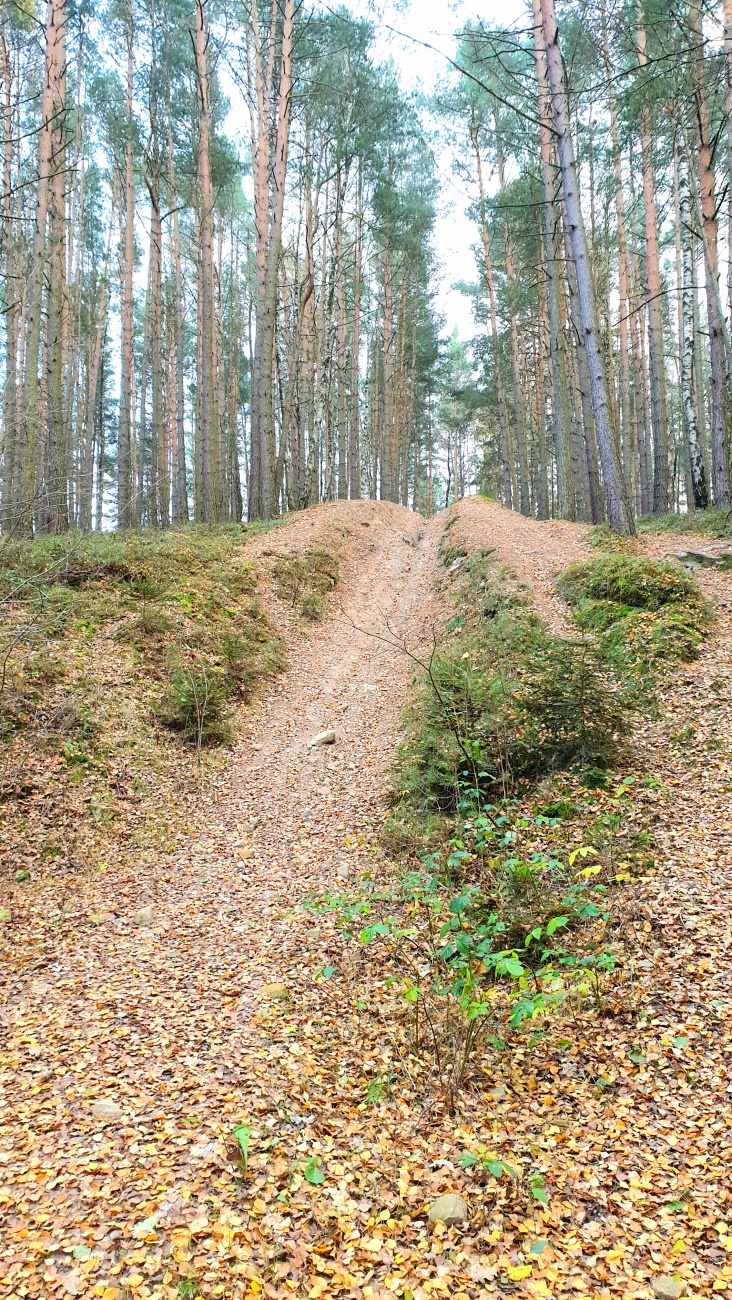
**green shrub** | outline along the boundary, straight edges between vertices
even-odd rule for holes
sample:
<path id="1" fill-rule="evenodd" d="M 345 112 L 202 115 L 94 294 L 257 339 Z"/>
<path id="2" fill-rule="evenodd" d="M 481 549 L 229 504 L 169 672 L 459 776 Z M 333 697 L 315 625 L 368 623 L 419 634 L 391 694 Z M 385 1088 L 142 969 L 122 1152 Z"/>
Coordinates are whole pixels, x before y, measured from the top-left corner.
<path id="1" fill-rule="evenodd" d="M 231 693 L 231 685 L 224 673 L 201 664 L 178 666 L 171 671 L 168 685 L 156 708 L 156 714 L 163 725 L 179 733 L 187 744 L 195 745 L 197 749 L 207 746 L 229 743 L 232 738 L 231 716 L 228 704 Z"/>
<path id="2" fill-rule="evenodd" d="M 656 661 L 679 659 L 688 660 L 695 656 L 711 624 L 713 614 L 694 579 L 672 562 L 614 555 L 590 561 L 581 561 L 569 566 L 557 580 L 558 589 L 574 610 L 576 620 L 581 627 L 598 635 L 601 650 L 616 668 L 632 673 L 645 671 Z"/>
<path id="3" fill-rule="evenodd" d="M 129 622 L 124 623 L 115 635 L 115 639 L 125 642 L 140 650 L 147 648 L 149 642 L 157 640 L 165 636 L 173 629 L 175 625 L 172 619 L 162 610 L 149 606 L 141 616 Z"/>
<path id="4" fill-rule="evenodd" d="M 311 591 L 304 596 L 300 604 L 300 611 L 305 618 L 312 622 L 316 622 L 322 619 L 325 611 L 325 596 L 319 592 Z"/>
<path id="5" fill-rule="evenodd" d="M 609 524 L 605 522 L 594 526 L 589 533 L 588 540 L 591 547 L 601 551 L 613 553 L 624 553 L 628 546 L 628 539 L 612 530 Z"/>
<path id="6" fill-rule="evenodd" d="M 524 689 L 518 700 L 518 711 L 524 722 L 523 744 L 526 750 L 526 774 L 565 770 L 581 766 L 608 767 L 617 756 L 620 741 L 627 729 L 627 710 L 620 696 L 608 683 L 599 654 L 586 640 L 576 642 L 549 637 L 544 646 L 538 647 L 531 661 L 527 663 Z"/>
<path id="7" fill-rule="evenodd" d="M 450 1109 L 488 1040 L 500 1050 L 506 1033 L 557 1014 L 568 997 L 576 1007 L 591 1002 L 596 1010 L 602 1006 L 604 977 L 615 968 L 616 958 L 606 944 L 606 929 L 596 932 L 596 921 L 607 923 L 606 887 L 573 863 L 594 851 L 586 846 L 549 857 L 542 853 L 495 856 L 483 863 L 480 880 L 465 873 L 477 856 L 459 839 L 445 849 L 425 856 L 420 869 L 407 871 L 384 887 L 367 874 L 354 892 L 311 900 L 310 906 L 335 913 L 347 937 L 379 950 L 378 963 L 387 988 L 398 990 L 411 1023 L 413 1050 L 430 1052 Z M 473 831 L 491 838 L 515 834 L 523 819 L 501 804 L 473 822 Z M 454 861 L 459 859 L 465 870 L 454 872 Z M 500 1038 L 488 1035 L 490 1029 L 499 1030 Z"/>
<path id="8" fill-rule="evenodd" d="M 395 775 L 395 802 L 410 806 L 422 816 L 453 813 L 464 800 L 492 800 L 553 771 L 610 764 L 617 755 L 629 722 L 624 702 L 609 680 L 599 652 L 586 638 L 577 641 L 554 637 L 527 607 L 528 595 L 487 555 L 470 558 L 464 573 L 469 605 L 453 619 L 446 638 L 420 676 L 417 691 L 405 715 L 405 735 L 398 751 Z"/>
<path id="9" fill-rule="evenodd" d="M 668 604 L 701 603 L 701 594 L 695 581 L 675 563 L 622 556 L 611 556 L 589 561 L 579 561 L 569 566 L 559 577 L 557 585 L 570 604 L 577 605 L 583 599 L 607 601 L 637 609 L 656 610 Z"/>
<path id="10" fill-rule="evenodd" d="M 284 666 L 284 657 L 279 639 L 274 637 L 263 615 L 260 620 L 253 618 L 239 630 L 224 633 L 219 640 L 217 657 L 223 665 L 232 685 L 245 700 L 249 700 L 258 680 L 281 671 Z"/>
<path id="11" fill-rule="evenodd" d="M 42 687 L 56 685 L 66 674 L 67 668 L 63 661 L 53 657 L 42 651 L 29 657 L 24 664 L 22 670 L 27 682 L 37 684 Z"/>

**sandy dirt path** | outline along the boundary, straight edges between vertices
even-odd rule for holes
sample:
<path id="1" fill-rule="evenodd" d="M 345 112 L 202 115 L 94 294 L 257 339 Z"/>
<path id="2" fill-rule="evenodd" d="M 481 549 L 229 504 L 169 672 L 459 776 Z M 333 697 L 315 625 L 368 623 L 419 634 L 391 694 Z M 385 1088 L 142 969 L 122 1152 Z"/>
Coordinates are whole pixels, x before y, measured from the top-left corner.
<path id="1" fill-rule="evenodd" d="M 342 945 L 332 923 L 315 924 L 294 905 L 313 888 L 338 887 L 373 864 L 383 812 L 383 792 L 411 664 L 379 637 L 414 639 L 425 625 L 435 555 L 423 521 L 401 508 L 350 507 L 349 524 L 370 520 L 376 538 L 334 595 L 332 616 L 308 638 L 295 638 L 289 673 L 247 715 L 244 733 L 213 788 L 202 791 L 198 828 L 183 851 L 77 886 L 66 906 L 47 888 L 37 907 L 77 925 L 55 943 L 56 959 L 39 975 L 10 978 L 4 1019 L 14 1088 L 3 1099 L 0 1157 L 5 1178 L 0 1200 L 8 1243 L 0 1295 L 176 1295 L 178 1274 L 200 1277 L 205 1294 L 244 1295 L 287 1228 L 281 1221 L 264 1226 L 264 1255 L 245 1250 L 221 1278 L 218 1253 L 202 1272 L 194 1238 L 177 1262 L 169 1258 L 175 1230 L 209 1215 L 232 1174 L 220 1138 L 233 1124 L 275 1111 L 295 1138 L 316 1106 L 305 1085 L 298 1115 L 282 1089 L 280 1111 L 272 1100 L 272 1078 L 314 1074 L 328 1087 L 340 1063 L 329 1062 L 326 1078 L 290 1039 L 289 1012 L 300 1021 L 320 1014 L 318 1029 L 339 1019 L 339 993 L 315 978 Z M 292 1001 L 270 1004 L 259 995 L 261 984 L 286 983 Z M 353 1080 L 334 1092 L 319 1118 L 347 1097 L 364 1089 Z M 311 738 L 328 726 L 336 730 L 337 744 L 308 749 Z M 294 530 L 283 529 L 257 545 L 289 548 Z M 102 1100 L 120 1107 L 113 1120 L 95 1119 L 94 1106 Z M 302 526 L 300 542 L 324 543 L 320 517 L 313 537 Z M 134 1226 L 158 1214 L 148 1234 Z M 149 907 L 151 924 L 138 924 L 138 912 Z M 299 1287 L 303 1261 L 291 1273 Z M 309 1154 L 323 1148 L 314 1137 Z"/>

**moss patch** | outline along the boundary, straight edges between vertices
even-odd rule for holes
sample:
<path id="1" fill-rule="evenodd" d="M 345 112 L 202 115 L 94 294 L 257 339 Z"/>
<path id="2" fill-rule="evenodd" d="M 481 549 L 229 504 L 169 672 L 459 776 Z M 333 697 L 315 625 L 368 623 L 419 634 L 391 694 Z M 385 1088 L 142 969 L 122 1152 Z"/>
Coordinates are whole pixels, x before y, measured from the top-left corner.
<path id="1" fill-rule="evenodd" d="M 557 587 L 572 609 L 577 623 L 583 630 L 597 635 L 601 651 L 617 670 L 636 676 L 660 668 L 664 661 L 693 659 L 709 630 L 714 616 L 696 581 L 674 563 L 620 555 L 608 555 L 594 560 L 577 562 L 566 569 L 557 580 Z"/>

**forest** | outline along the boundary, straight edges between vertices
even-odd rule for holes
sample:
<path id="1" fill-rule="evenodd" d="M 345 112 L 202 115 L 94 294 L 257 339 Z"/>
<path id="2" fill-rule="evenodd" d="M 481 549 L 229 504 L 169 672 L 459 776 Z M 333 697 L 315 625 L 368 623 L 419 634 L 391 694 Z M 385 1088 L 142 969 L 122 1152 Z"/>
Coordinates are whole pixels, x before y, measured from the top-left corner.
<path id="1" fill-rule="evenodd" d="M 11 1300 L 567 1300 L 679 1300 L 732 1294 L 732 593 L 732 0 L 348 0 L 0 0 L 0 972 L 0 1294 Z"/>
<path id="2" fill-rule="evenodd" d="M 631 534 L 636 517 L 730 506 L 731 306 L 732 8 L 651 0 L 641 5 L 535 3 L 522 30 L 468 21 L 438 84 L 419 93 L 402 90 L 397 66 L 373 52 L 379 22 L 295 2 L 229 7 L 224 0 L 97 2 L 5 0 L 0 29 L 4 145 L 1 230 L 2 530 L 22 535 L 272 518 L 320 502 L 364 497 L 394 501 L 426 513 L 479 487 L 527 516 L 601 522 Z M 469 199 L 475 239 L 461 287 L 474 306 L 475 338 L 446 337 L 435 294 L 435 215 L 442 198 L 438 160 L 445 159 Z"/>

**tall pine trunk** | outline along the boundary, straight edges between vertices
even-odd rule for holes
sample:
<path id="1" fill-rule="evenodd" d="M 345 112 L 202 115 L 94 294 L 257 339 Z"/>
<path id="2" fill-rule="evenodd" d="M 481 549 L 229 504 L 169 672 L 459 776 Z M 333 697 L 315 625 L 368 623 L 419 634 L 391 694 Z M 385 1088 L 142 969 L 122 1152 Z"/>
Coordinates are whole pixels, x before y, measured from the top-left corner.
<path id="1" fill-rule="evenodd" d="M 725 345 L 725 324 L 720 302 L 717 217 L 710 131 L 704 79 L 703 33 L 700 0 L 691 0 L 688 12 L 688 23 L 693 62 L 694 108 L 702 229 L 705 257 L 707 312 L 711 369 L 712 403 L 712 483 L 715 505 L 726 509 L 730 504 L 729 471 L 729 452 L 727 423 L 730 418 L 729 399 L 729 359 Z"/>
<path id="2" fill-rule="evenodd" d="M 61 55 L 64 46 L 65 0 L 49 0 L 46 19 L 44 76 L 41 99 L 35 215 L 25 315 L 25 352 L 21 417 L 12 498 L 14 525 L 17 531 L 31 532 L 33 523 L 37 474 L 41 461 L 44 420 L 41 408 L 46 383 L 39 384 L 39 366 L 41 347 L 43 286 L 47 260 L 47 223 L 51 186 L 54 113 L 62 71 Z"/>
<path id="3" fill-rule="evenodd" d="M 594 284 L 588 260 L 587 246 L 578 190 L 573 145 L 569 128 L 566 76 L 559 43 L 553 0 L 542 0 L 542 24 L 547 57 L 548 76 L 556 143 L 562 179 L 562 187 L 576 272 L 585 351 L 587 359 L 595 422 L 603 474 L 608 520 L 615 531 L 626 534 L 634 534 L 635 530 L 632 513 L 622 474 L 616 434 L 613 428 L 607 378 L 600 345 Z"/>
<path id="4" fill-rule="evenodd" d="M 685 433 L 687 441 L 694 507 L 701 509 L 708 507 L 708 493 L 697 414 L 694 335 L 694 318 L 695 274 L 691 228 L 691 208 L 687 159 L 682 149 L 678 158 L 679 220 L 682 258 L 682 288 L 680 382 Z"/>
<path id="5" fill-rule="evenodd" d="M 562 518 L 575 518 L 574 486 L 572 480 L 567 382 L 563 359 L 561 335 L 561 265 L 558 236 L 560 221 L 559 208 L 555 201 L 552 159 L 551 122 L 547 80 L 546 55 L 542 31 L 541 0 L 533 0 L 534 48 L 540 127 L 540 154 L 542 185 L 542 229 L 549 331 L 549 347 L 551 368 L 553 433 L 557 480 L 558 512 Z"/>
<path id="6" fill-rule="evenodd" d="M 215 385 L 214 348 L 215 317 L 214 312 L 213 192 L 211 177 L 210 150 L 211 122 L 208 53 L 208 35 L 205 18 L 206 0 L 195 0 L 194 46 L 198 89 L 198 126 L 199 248 L 198 252 L 200 361 L 199 382 L 199 445 L 201 493 L 200 516 L 203 523 L 215 522 L 220 516 L 217 409 Z"/>
<path id="7" fill-rule="evenodd" d="M 668 439 L 665 382 L 664 348 L 657 210 L 653 158 L 651 115 L 648 104 L 644 102 L 641 109 L 641 143 L 643 170 L 643 185 L 649 367 L 651 422 L 653 434 L 653 514 L 662 514 L 668 510 Z M 646 38 L 640 0 L 638 10 L 639 19 L 637 37 L 639 65 L 641 69 L 647 65 Z"/>
<path id="8" fill-rule="evenodd" d="M 257 128 L 252 130 L 255 146 L 255 222 L 257 230 L 257 282 L 256 329 L 251 398 L 251 450 L 248 513 L 250 519 L 269 519 L 279 511 L 276 496 L 276 463 L 277 455 L 274 404 L 274 368 L 278 286 L 289 136 L 293 29 L 296 0 L 284 0 L 279 61 L 279 84 L 277 92 L 277 109 L 272 127 L 274 135 L 274 156 L 270 159 L 270 114 L 274 99 L 274 48 L 277 29 L 278 5 L 272 0 L 268 56 L 265 64 L 256 15 L 256 3 L 252 8 L 256 71 L 256 111 L 250 95 L 250 111 L 256 114 Z"/>
<path id="9" fill-rule="evenodd" d="M 120 254 L 121 270 L 121 363 L 117 469 L 117 522 L 120 527 L 129 527 L 133 519 L 132 445 L 133 436 L 134 344 L 134 231 L 135 209 L 134 142 L 133 100 L 134 94 L 134 32 L 131 0 L 126 15 L 126 48 L 127 54 L 126 77 L 125 167 L 124 180 L 124 231 Z"/>
<path id="10" fill-rule="evenodd" d="M 471 125 L 471 138 L 475 154 L 479 193 L 481 233 L 483 254 L 483 267 L 488 291 L 491 352 L 498 410 L 499 441 L 498 445 L 503 505 L 509 508 L 513 505 L 512 483 L 509 441 L 507 423 L 507 408 L 500 359 L 495 287 L 486 210 L 482 163 L 477 122 L 473 118 Z M 432 477 L 430 473 L 429 485 L 431 494 Z M 432 510 L 430 495 L 429 515 Z"/>

